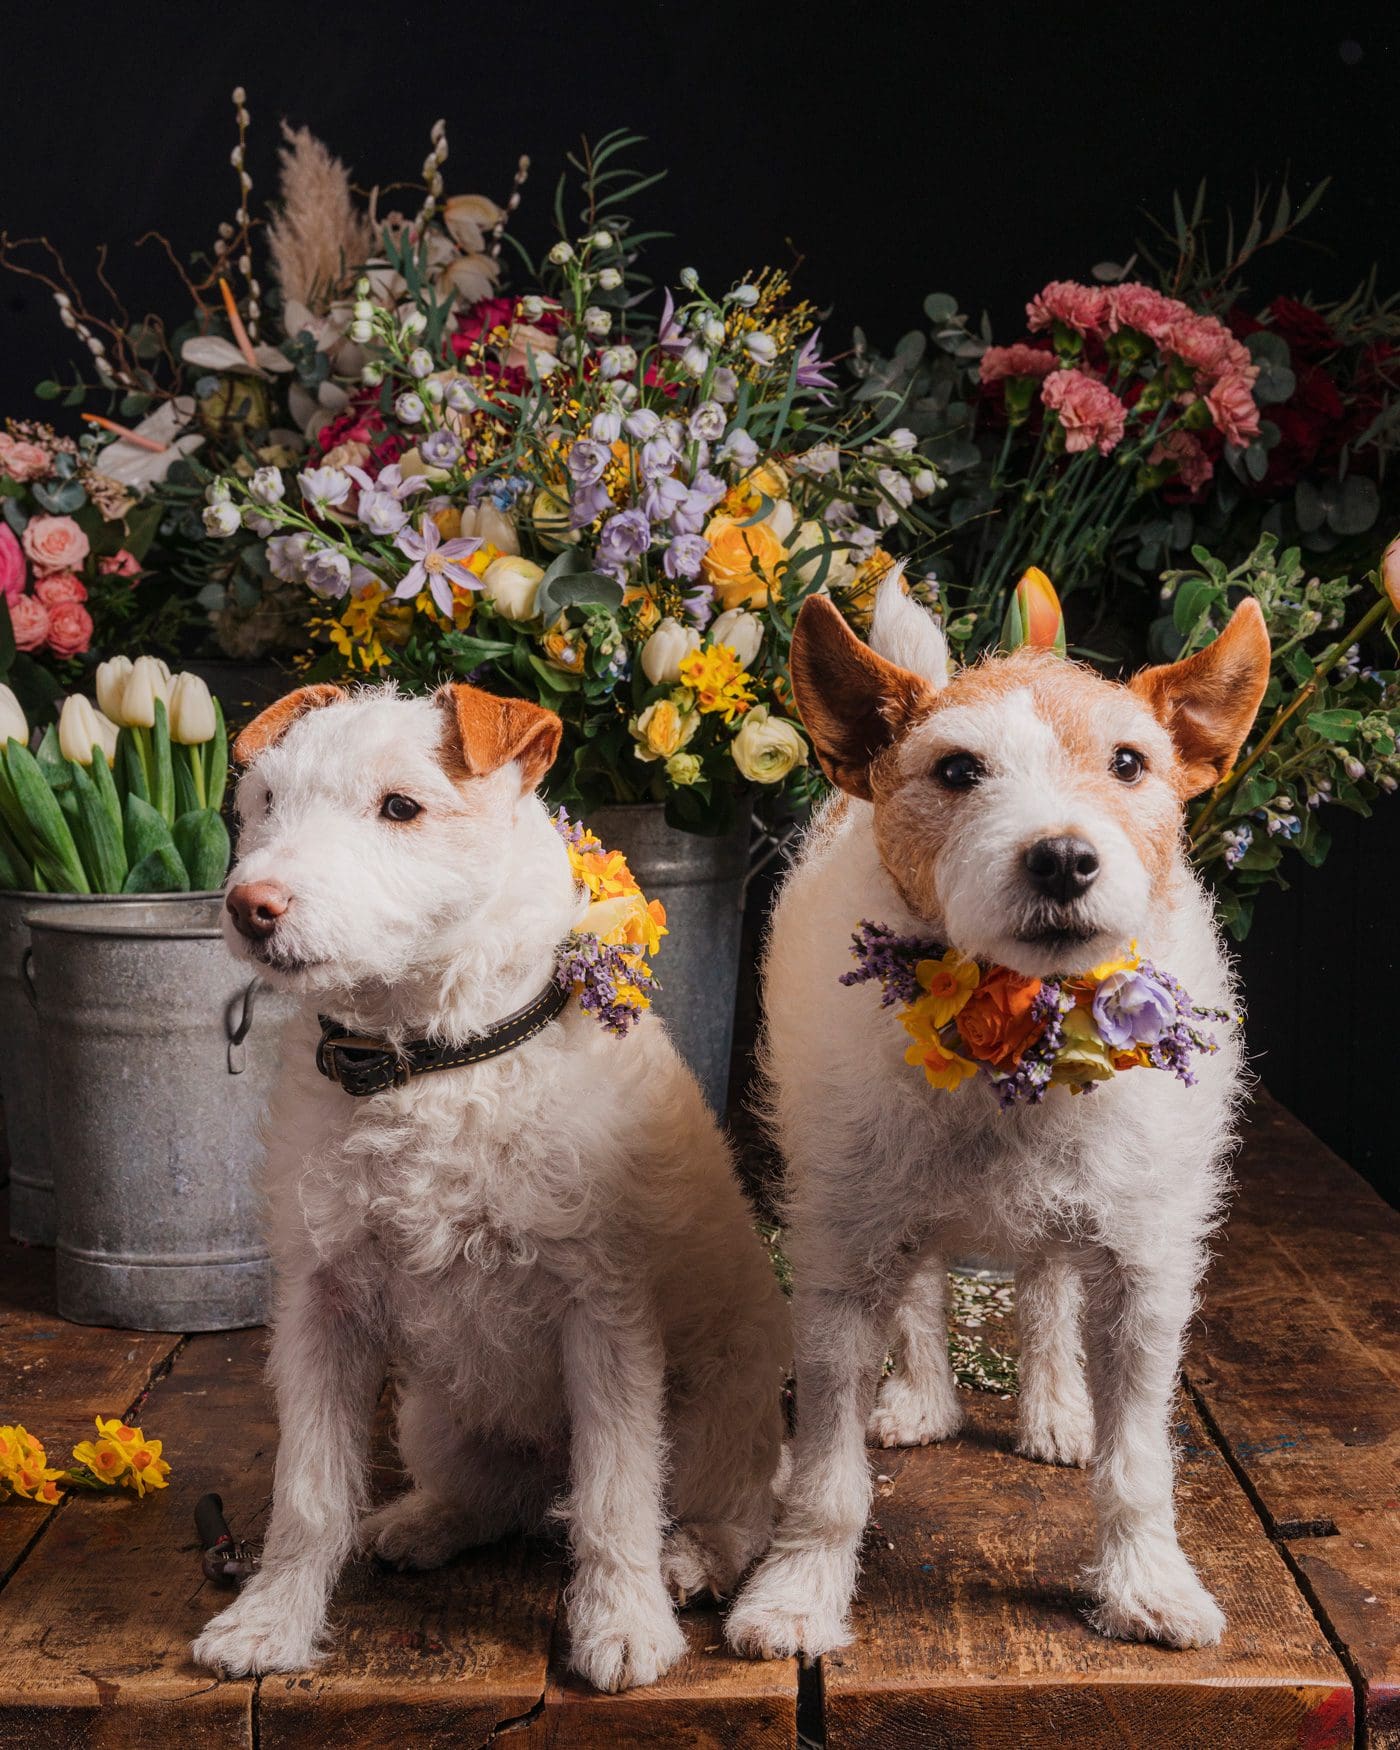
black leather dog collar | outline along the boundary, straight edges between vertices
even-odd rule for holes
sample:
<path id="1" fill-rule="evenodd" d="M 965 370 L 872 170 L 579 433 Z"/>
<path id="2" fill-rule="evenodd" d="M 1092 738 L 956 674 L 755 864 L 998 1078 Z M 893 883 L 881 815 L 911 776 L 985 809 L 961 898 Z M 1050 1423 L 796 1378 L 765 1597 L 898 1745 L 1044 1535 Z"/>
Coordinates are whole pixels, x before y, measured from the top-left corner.
<path id="1" fill-rule="evenodd" d="M 354 1097 L 364 1097 L 405 1085 L 412 1076 L 478 1063 L 507 1052 L 539 1032 L 560 1013 L 570 999 L 571 990 L 552 981 L 533 1001 L 494 1025 L 489 1031 L 462 1044 L 415 1041 L 397 1049 L 380 1040 L 353 1033 L 326 1016 L 319 1017 L 322 1031 L 315 1055 L 318 1071 Z"/>

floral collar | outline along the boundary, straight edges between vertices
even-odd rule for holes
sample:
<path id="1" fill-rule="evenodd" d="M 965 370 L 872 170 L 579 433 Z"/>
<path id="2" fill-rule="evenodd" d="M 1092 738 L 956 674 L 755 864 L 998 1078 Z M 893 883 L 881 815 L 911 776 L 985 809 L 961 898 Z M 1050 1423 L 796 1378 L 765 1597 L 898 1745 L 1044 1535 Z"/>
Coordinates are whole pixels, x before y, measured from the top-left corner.
<path id="1" fill-rule="evenodd" d="M 882 1007 L 901 1005 L 898 1019 L 912 1037 L 905 1061 L 922 1069 L 931 1086 L 950 1092 L 978 1074 L 989 1080 L 1002 1106 L 1042 1100 L 1051 1085 L 1067 1085 L 1073 1093 L 1085 1092 L 1120 1072 L 1139 1067 L 1169 1070 L 1189 1086 L 1195 1081 L 1191 1059 L 1219 1048 L 1200 1022 L 1231 1020 L 1228 1011 L 1198 1007 L 1175 979 L 1140 958 L 1133 943 L 1128 953 L 1085 972 L 1042 979 L 1025 977 L 999 965 L 984 966 L 929 938 L 899 937 L 886 927 L 865 920 L 851 938 L 857 969 L 841 976 L 841 984 L 880 983 Z"/>
<path id="2" fill-rule="evenodd" d="M 659 900 L 647 901 L 621 852 L 606 850 L 598 838 L 562 808 L 551 818 L 565 845 L 577 886 L 591 898 L 588 910 L 559 953 L 555 975 L 557 984 L 576 993 L 581 1007 L 611 1031 L 622 1037 L 651 1004 L 651 997 L 660 987 L 646 957 L 656 953 L 662 937 L 667 934 L 665 909 Z"/>

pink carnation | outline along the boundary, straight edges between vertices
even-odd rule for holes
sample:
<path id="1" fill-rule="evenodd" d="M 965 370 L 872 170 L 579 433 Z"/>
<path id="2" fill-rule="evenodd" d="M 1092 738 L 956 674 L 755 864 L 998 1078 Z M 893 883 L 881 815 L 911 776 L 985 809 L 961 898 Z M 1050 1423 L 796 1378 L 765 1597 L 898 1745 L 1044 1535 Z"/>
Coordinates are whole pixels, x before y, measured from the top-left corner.
<path id="1" fill-rule="evenodd" d="M 1205 400 L 1215 424 L 1229 443 L 1243 447 L 1260 435 L 1259 410 L 1251 392 L 1253 377 L 1246 378 L 1242 373 L 1229 372 L 1221 377 L 1206 393 Z"/>
<path id="2" fill-rule="evenodd" d="M 9 525 L 0 519 L 0 592 L 11 604 L 23 593 L 27 568 L 20 545 Z"/>
<path id="3" fill-rule="evenodd" d="M 108 576 L 136 577 L 140 575 L 142 568 L 139 561 L 128 550 L 121 548 L 115 554 L 104 556 L 98 560 L 98 570 L 101 575 Z"/>
<path id="4" fill-rule="evenodd" d="M 1108 293 L 1105 289 L 1085 286 L 1075 282 L 1049 282 L 1027 305 L 1028 325 L 1033 333 L 1049 328 L 1056 321 L 1081 334 L 1102 333 L 1109 315 Z"/>
<path id="5" fill-rule="evenodd" d="M 1176 478 L 1191 492 L 1195 492 L 1210 480 L 1214 471 L 1214 466 L 1198 439 L 1191 433 L 1179 429 L 1168 432 L 1152 449 L 1148 458 L 1150 463 L 1175 462 L 1177 469 Z"/>
<path id="6" fill-rule="evenodd" d="M 51 609 L 65 602 L 84 602 L 88 593 L 82 581 L 73 572 L 64 571 L 47 574 L 37 579 L 33 590 L 38 599 Z"/>
<path id="7" fill-rule="evenodd" d="M 5 433 L 0 433 L 0 473 L 22 483 L 44 477 L 51 470 L 51 459 L 48 451 L 40 445 L 27 440 L 19 439 Z"/>
<path id="8" fill-rule="evenodd" d="M 985 350 L 980 360 L 979 371 L 981 383 L 990 384 L 1008 378 L 1042 378 L 1058 368 L 1054 352 L 1020 343 L 1004 347 L 991 346 Z"/>
<path id="9" fill-rule="evenodd" d="M 1191 319 L 1192 313 L 1187 305 L 1139 282 L 1128 282 L 1108 289 L 1108 327 L 1115 332 L 1127 326 L 1159 343 L 1164 340 L 1173 324 Z"/>
<path id="10" fill-rule="evenodd" d="M 32 651 L 42 646 L 48 637 L 51 617 L 49 609 L 34 596 L 22 595 L 8 604 L 16 648 L 21 651 Z"/>
<path id="11" fill-rule="evenodd" d="M 1172 324 L 1162 340 L 1163 347 L 1183 360 L 1195 373 L 1202 386 L 1229 373 L 1239 374 L 1252 383 L 1258 373 L 1247 348 L 1233 337 L 1225 327 L 1214 318 L 1190 314 Z"/>
<path id="12" fill-rule="evenodd" d="M 1108 454 L 1124 436 L 1126 407 L 1101 381 L 1080 371 L 1071 369 L 1058 372 L 1046 378 L 1041 389 L 1043 404 L 1057 414 L 1064 432 L 1067 453 L 1084 452 L 1095 446 L 1103 456 Z"/>
<path id="13" fill-rule="evenodd" d="M 31 517 L 25 528 L 22 539 L 24 550 L 39 572 L 74 570 L 87 558 L 90 548 L 88 537 L 74 520 L 67 516 L 36 515 Z"/>
<path id="14" fill-rule="evenodd" d="M 84 654 L 89 648 L 93 631 L 93 623 L 86 609 L 75 601 L 64 601 L 51 608 L 48 635 L 49 646 L 60 658 L 69 658 Z"/>

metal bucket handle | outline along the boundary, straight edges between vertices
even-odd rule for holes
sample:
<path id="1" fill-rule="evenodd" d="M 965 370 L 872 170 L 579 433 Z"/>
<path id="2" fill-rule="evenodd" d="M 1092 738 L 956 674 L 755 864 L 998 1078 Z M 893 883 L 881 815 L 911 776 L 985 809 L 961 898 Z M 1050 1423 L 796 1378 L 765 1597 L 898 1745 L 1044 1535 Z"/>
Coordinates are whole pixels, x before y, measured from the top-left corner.
<path id="1" fill-rule="evenodd" d="M 243 990 L 239 1018 L 235 1024 L 233 1017 L 235 1009 L 240 1007 L 237 999 L 230 1003 L 225 1022 L 228 1034 L 227 1065 L 229 1075 L 241 1075 L 246 1067 L 244 1041 L 253 1023 L 256 996 L 261 987 L 261 981 L 256 975 Z"/>
<path id="2" fill-rule="evenodd" d="M 33 945 L 27 945 L 23 951 L 20 964 L 22 978 L 29 1004 L 37 1010 L 37 989 L 34 978 L 33 967 Z"/>

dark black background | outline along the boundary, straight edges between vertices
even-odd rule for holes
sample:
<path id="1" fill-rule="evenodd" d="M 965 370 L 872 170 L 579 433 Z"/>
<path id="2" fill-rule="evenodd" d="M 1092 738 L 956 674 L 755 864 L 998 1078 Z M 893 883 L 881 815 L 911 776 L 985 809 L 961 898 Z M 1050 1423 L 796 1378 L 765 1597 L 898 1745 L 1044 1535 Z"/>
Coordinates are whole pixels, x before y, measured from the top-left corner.
<path id="1" fill-rule="evenodd" d="M 362 185 L 416 176 L 434 118 L 449 122 L 448 192 L 505 194 L 520 151 L 535 161 L 518 232 L 534 249 L 547 240 L 553 180 L 567 146 L 621 124 L 648 136 L 645 163 L 671 172 L 639 214 L 679 234 L 651 253 L 658 275 L 693 261 L 712 285 L 762 263 L 798 264 L 798 287 L 825 308 L 827 344 L 844 347 L 856 322 L 885 346 L 917 322 L 924 293 L 944 289 L 1014 339 L 1023 302 L 1046 278 L 1084 276 L 1096 260 L 1126 258 L 1147 221 L 1206 176 L 1218 199 L 1246 205 L 1255 182 L 1289 178 L 1295 197 L 1334 177 L 1303 245 L 1286 245 L 1254 276 L 1261 300 L 1277 289 L 1343 294 L 1376 262 L 1383 286 L 1400 287 L 1400 131 L 1395 124 L 1400 28 L 1371 5 L 903 6 L 736 8 L 687 0 L 646 5 L 8 7 L 0 27 L 0 222 L 13 235 L 48 234 L 81 279 L 100 240 L 112 244 L 111 275 L 132 309 L 180 310 L 179 291 L 156 250 L 130 247 L 148 227 L 164 230 L 180 254 L 204 246 L 235 203 L 229 91 L 243 83 L 254 119 L 248 157 L 256 202 L 274 190 L 278 118 L 307 123 L 350 163 Z M 1400 801 L 1377 823 L 1341 824 L 1331 864 L 1299 873 L 1294 893 L 1263 899 L 1246 962 L 1253 1039 L 1267 1083 L 1396 1199 L 1400 1175 L 1389 1122 L 1395 1103 L 1396 868 L 1400 868 Z M 29 413 L 32 384 L 68 365 L 68 341 L 42 288 L 0 276 L 0 410 Z"/>

